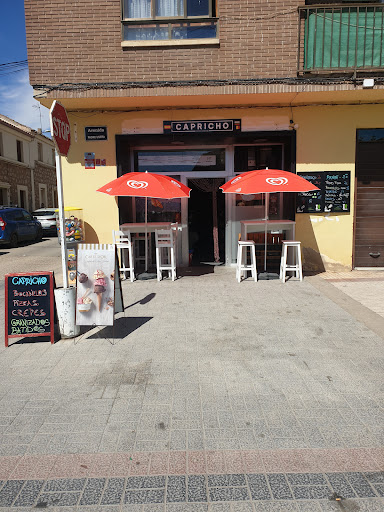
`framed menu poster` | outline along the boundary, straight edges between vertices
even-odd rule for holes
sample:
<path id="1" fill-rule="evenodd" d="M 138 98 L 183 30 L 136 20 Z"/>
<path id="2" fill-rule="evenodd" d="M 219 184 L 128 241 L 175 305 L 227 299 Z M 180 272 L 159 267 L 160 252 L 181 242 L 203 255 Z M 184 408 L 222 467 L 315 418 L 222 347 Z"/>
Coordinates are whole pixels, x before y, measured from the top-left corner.
<path id="1" fill-rule="evenodd" d="M 90 326 L 102 326 L 113 325 L 114 319 L 115 264 L 115 246 L 104 244 L 80 244 L 78 248 L 77 285 L 76 324 Z"/>

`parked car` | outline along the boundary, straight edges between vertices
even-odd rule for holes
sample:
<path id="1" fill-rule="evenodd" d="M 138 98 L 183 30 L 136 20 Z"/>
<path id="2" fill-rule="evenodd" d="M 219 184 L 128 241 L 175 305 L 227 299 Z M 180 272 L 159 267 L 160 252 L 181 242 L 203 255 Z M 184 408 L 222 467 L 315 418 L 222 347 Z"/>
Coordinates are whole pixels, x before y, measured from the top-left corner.
<path id="1" fill-rule="evenodd" d="M 32 212 L 32 216 L 36 218 L 41 224 L 43 229 L 44 234 L 55 235 L 57 234 L 56 220 L 55 213 L 56 208 L 41 208 Z"/>
<path id="2" fill-rule="evenodd" d="M 17 247 L 18 243 L 27 240 L 33 240 L 37 241 L 41 240 L 43 234 L 43 230 L 40 222 L 32 217 L 30 213 L 22 208 L 14 207 L 4 207 L 0 206 L 0 245 L 9 245 L 12 247 Z"/>

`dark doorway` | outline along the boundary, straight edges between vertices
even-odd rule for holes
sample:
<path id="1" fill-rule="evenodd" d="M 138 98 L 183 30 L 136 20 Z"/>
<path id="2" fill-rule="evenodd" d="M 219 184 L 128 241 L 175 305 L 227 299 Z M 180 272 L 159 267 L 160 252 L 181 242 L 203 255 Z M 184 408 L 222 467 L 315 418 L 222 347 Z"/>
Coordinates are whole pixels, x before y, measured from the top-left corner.
<path id="1" fill-rule="evenodd" d="M 193 265 L 198 265 L 206 263 L 217 263 L 225 261 L 225 198 L 222 192 L 218 187 L 224 183 L 225 179 L 215 178 L 198 178 L 188 180 L 188 186 L 192 189 L 188 203 L 189 248 L 190 254 L 190 263 Z M 215 258 L 214 237 L 214 212 L 213 208 L 214 198 L 214 194 L 216 194 L 217 224 L 218 244 L 218 257 Z"/>
<path id="2" fill-rule="evenodd" d="M 384 140 L 384 129 L 358 129 L 357 134 L 356 159 L 356 184 L 354 242 L 354 267 L 384 267 Z"/>

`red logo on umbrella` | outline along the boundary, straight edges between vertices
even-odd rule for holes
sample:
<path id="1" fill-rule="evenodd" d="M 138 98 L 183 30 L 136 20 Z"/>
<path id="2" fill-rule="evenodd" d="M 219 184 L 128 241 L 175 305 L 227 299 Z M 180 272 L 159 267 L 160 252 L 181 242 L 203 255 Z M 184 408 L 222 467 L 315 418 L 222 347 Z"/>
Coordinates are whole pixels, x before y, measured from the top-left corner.
<path id="1" fill-rule="evenodd" d="M 148 186 L 148 182 L 143 181 L 129 180 L 128 182 L 127 180 L 127 185 L 132 188 L 136 189 L 140 189 L 147 188 Z"/>
<path id="2" fill-rule="evenodd" d="M 268 184 L 273 185 L 278 185 L 276 186 L 284 185 L 288 183 L 288 179 L 284 177 L 278 177 L 276 178 L 267 178 L 266 181 Z"/>

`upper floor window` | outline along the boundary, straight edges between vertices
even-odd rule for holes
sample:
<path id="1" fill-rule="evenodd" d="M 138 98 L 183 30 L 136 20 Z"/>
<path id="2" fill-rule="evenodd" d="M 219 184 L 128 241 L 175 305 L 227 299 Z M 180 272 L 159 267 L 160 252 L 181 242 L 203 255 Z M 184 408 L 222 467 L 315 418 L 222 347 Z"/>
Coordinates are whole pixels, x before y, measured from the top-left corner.
<path id="1" fill-rule="evenodd" d="M 126 41 L 175 40 L 186 39 L 190 41 L 194 39 L 211 39 L 217 37 L 217 23 L 215 7 L 215 0 L 123 0 L 123 36 Z"/>
<path id="2" fill-rule="evenodd" d="M 22 141 L 18 140 L 16 140 L 17 150 L 17 161 L 22 162 L 23 162 L 23 145 Z"/>
<path id="3" fill-rule="evenodd" d="M 38 161 L 42 162 L 43 160 L 43 150 L 42 143 L 38 143 L 37 148 L 38 146 Z"/>
<path id="4" fill-rule="evenodd" d="M 3 141 L 2 134 L 0 131 L 0 156 L 4 156 L 3 153 Z"/>

